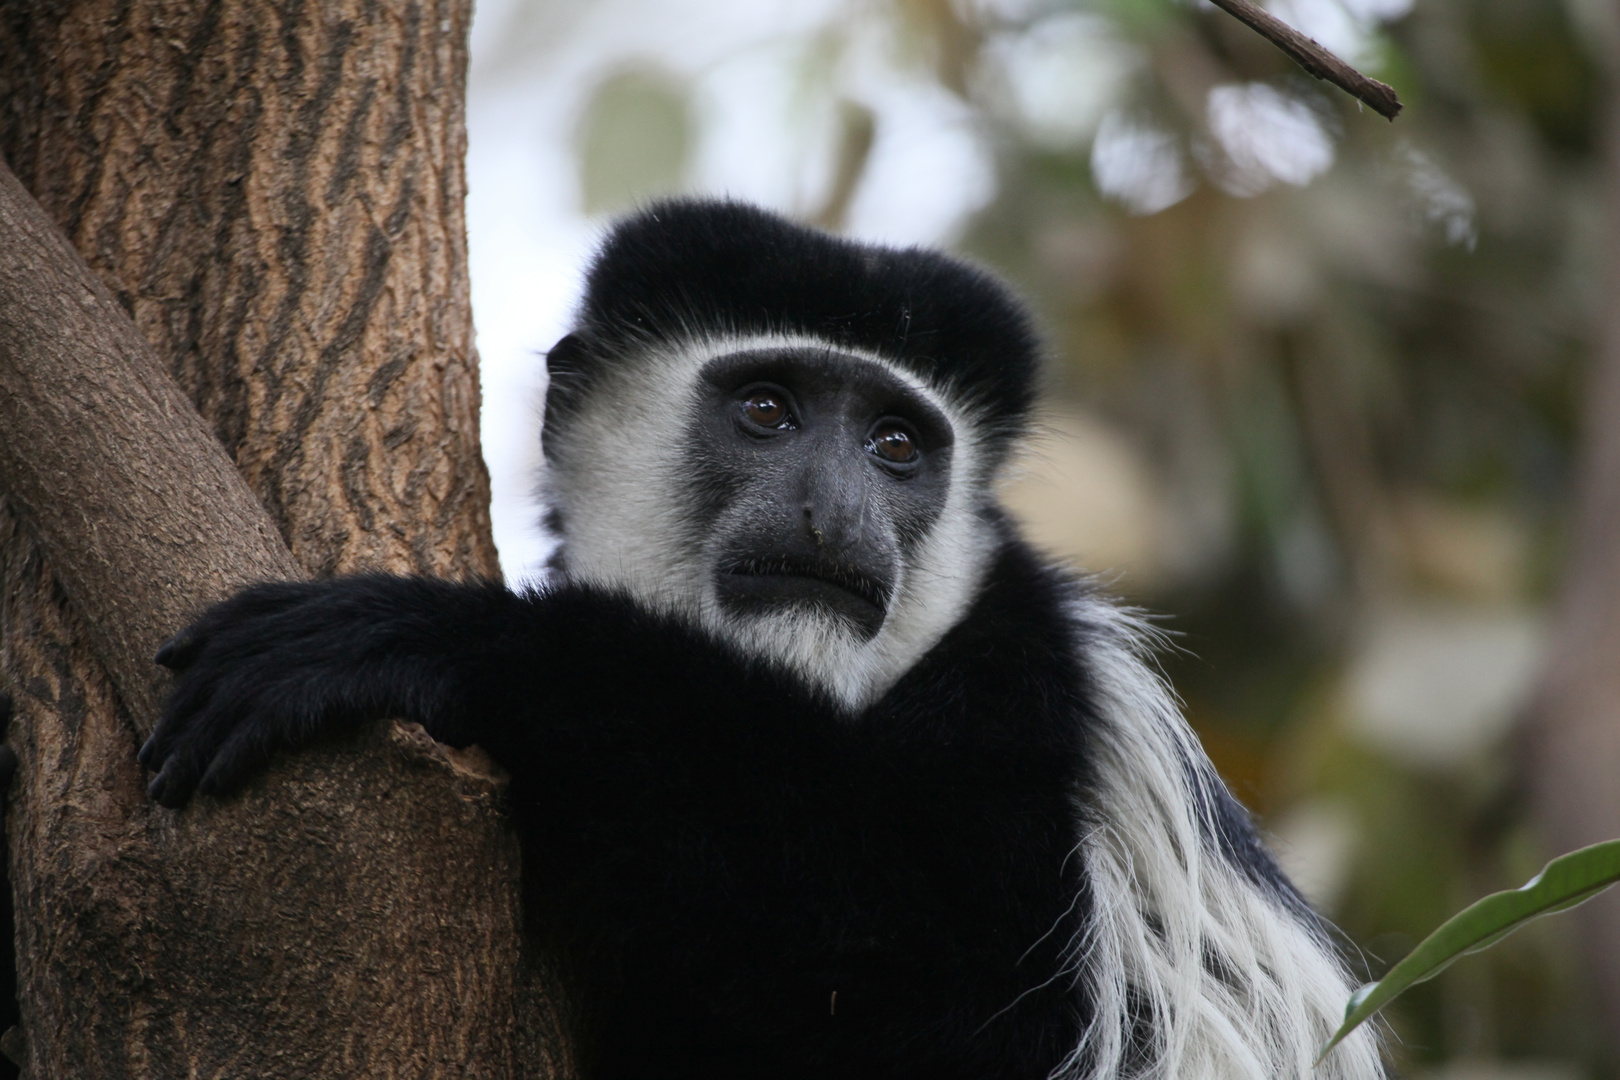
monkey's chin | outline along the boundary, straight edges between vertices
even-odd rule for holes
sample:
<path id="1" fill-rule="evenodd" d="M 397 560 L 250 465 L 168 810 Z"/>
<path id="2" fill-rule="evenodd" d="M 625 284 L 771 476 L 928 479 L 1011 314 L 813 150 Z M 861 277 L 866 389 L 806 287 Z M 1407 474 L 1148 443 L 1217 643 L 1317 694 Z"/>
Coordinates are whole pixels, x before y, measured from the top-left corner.
<path id="1" fill-rule="evenodd" d="M 723 572 L 716 576 L 717 591 L 723 608 L 730 613 L 745 616 L 769 616 L 791 610 L 817 609 L 833 615 L 848 624 L 864 642 L 873 638 L 881 628 L 886 615 L 885 610 L 868 599 L 835 583 L 820 578 L 788 574 L 763 574 Z"/>

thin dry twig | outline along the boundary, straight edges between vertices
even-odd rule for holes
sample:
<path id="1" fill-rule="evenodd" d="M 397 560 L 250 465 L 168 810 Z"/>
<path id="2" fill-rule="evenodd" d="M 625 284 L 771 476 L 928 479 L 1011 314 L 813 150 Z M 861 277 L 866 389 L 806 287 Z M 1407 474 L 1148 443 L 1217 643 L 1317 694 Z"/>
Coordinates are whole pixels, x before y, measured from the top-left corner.
<path id="1" fill-rule="evenodd" d="M 1291 57 L 1310 75 L 1333 83 L 1368 105 L 1382 116 L 1392 120 L 1403 109 L 1394 90 L 1386 84 L 1370 78 L 1344 62 L 1319 44 L 1248 0 L 1210 0 L 1216 5 L 1247 25 Z"/>

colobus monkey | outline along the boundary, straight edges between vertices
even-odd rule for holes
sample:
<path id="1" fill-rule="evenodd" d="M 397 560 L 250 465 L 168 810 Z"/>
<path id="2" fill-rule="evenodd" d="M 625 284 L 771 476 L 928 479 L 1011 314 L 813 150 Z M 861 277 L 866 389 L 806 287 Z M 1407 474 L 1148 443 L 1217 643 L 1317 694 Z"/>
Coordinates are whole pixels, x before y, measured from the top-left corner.
<path id="1" fill-rule="evenodd" d="M 1037 371 L 1037 344 L 1024 309 L 987 275 L 935 252 L 862 246 L 732 202 L 670 201 L 646 209 L 614 227 L 593 264 L 575 327 L 550 353 L 543 454 L 560 555 L 555 583 L 536 590 L 381 575 L 254 587 L 209 611 L 157 655 L 179 675 L 161 722 L 140 753 L 162 805 L 229 792 L 277 751 L 371 718 L 406 717 L 450 745 L 482 744 L 511 774 L 511 806 L 534 878 L 526 905 L 599 966 L 594 1076 L 619 1080 L 761 1078 L 1372 1079 L 1384 1075 L 1370 1035 L 1350 1039 L 1313 1074 L 1312 1059 L 1338 1022 L 1350 985 L 1330 943 L 1213 770 L 1145 656 L 1143 625 L 1031 551 L 995 502 L 994 481 L 1025 435 Z"/>

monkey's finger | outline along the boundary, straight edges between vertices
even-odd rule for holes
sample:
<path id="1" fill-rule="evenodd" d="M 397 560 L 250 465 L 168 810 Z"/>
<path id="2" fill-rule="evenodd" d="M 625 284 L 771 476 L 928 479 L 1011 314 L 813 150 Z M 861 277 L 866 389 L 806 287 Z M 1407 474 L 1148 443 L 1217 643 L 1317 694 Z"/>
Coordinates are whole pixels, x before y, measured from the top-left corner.
<path id="1" fill-rule="evenodd" d="M 145 768 L 152 771 L 158 771 L 169 754 L 170 749 L 183 730 L 184 722 L 179 716 L 167 712 L 138 751 L 137 760 Z"/>
<path id="2" fill-rule="evenodd" d="M 155 663 L 175 671 L 182 670 L 194 661 L 207 641 L 207 635 L 198 631 L 197 625 L 193 624 L 170 638 L 159 648 L 153 658 Z"/>
<path id="3" fill-rule="evenodd" d="M 215 702 L 206 712 L 193 716 L 185 727 L 168 741 L 167 748 L 154 757 L 152 766 L 158 773 L 148 785 L 148 795 L 161 805 L 177 809 L 189 800 L 200 778 L 233 727 L 242 710 Z"/>
<path id="4" fill-rule="evenodd" d="M 142 754 L 144 764 L 169 778 L 160 785 L 154 781 L 154 798 L 168 806 L 184 802 L 223 747 L 256 711 L 256 703 L 262 700 L 258 678 L 249 673 L 242 677 L 204 680 L 205 685 L 199 688 L 181 687 Z M 195 689 L 194 695 L 186 696 L 185 691 Z"/>
<path id="5" fill-rule="evenodd" d="M 166 760 L 170 755 L 170 749 L 178 734 L 174 731 L 164 731 L 161 724 L 140 748 L 137 754 L 138 763 L 147 770 L 153 772 L 160 772 Z"/>
<path id="6" fill-rule="evenodd" d="M 272 741 L 265 736 L 266 720 L 258 716 L 248 716 L 231 734 L 219 748 L 197 786 L 198 793 L 211 796 L 224 795 L 238 788 L 252 774 L 261 770 L 268 763 L 274 752 Z"/>
<path id="7" fill-rule="evenodd" d="M 187 754 L 177 754 L 170 757 L 164 764 L 162 771 L 155 776 L 148 786 L 148 796 L 155 802 L 170 809 L 178 809 L 185 805 L 195 788 L 200 770 L 194 758 Z"/>
<path id="8" fill-rule="evenodd" d="M 155 728 L 138 752 L 138 762 L 150 770 L 158 771 L 178 741 L 182 739 L 193 726 L 203 720 L 213 710 L 220 682 L 200 672 L 192 671 L 182 678 L 165 703 L 163 711 Z"/>
<path id="9" fill-rule="evenodd" d="M 138 752 L 137 760 L 144 768 L 154 772 L 161 772 L 170 758 L 174 756 L 187 744 L 194 745 L 207 738 L 194 730 L 199 724 L 195 713 L 165 715 Z"/>

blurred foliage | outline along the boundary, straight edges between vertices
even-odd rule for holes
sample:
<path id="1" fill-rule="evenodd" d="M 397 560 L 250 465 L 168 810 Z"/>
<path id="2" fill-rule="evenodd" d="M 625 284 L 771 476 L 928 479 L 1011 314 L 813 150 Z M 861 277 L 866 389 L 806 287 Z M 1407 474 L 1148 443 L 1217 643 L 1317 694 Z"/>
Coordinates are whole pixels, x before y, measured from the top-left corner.
<path id="1" fill-rule="evenodd" d="M 1602 70 L 1564 7 L 1550 0 L 1422 0 L 1359 18 L 1359 63 L 1398 89 L 1408 110 L 1392 125 L 1300 73 L 1271 46 L 1214 8 L 1141 0 L 1044 5 L 1020 14 L 915 0 L 897 6 L 944 82 L 976 105 L 998 158 L 999 194 L 970 224 L 961 246 L 1009 275 L 1035 300 L 1057 352 L 1056 405 L 1102 421 L 1150 467 L 1163 507 L 1153 551 L 1130 563 L 1114 586 L 1167 617 L 1185 651 L 1165 663 L 1211 753 L 1236 791 L 1279 833 L 1284 853 L 1339 884 L 1320 898 L 1378 975 L 1445 918 L 1481 894 L 1520 883 L 1544 861 L 1516 789 L 1506 734 L 1534 664 L 1534 632 L 1552 583 L 1567 517 L 1578 387 L 1589 355 L 1605 255 L 1599 246 Z M 1403 1069 L 1462 1075 L 1478 1060 L 1533 1061 L 1559 1075 L 1612 1075 L 1569 935 L 1556 919 L 1457 965 L 1388 1009 Z M 1032 41 L 1061 41 L 1111 42 L 1116 67 L 1103 91 L 1068 93 L 1074 126 L 1027 86 Z M 1459 692 L 1511 669 L 1458 714 L 1377 723 L 1378 679 L 1456 681 Z M 1456 728 L 1443 741 L 1403 739 L 1402 723 Z M 1289 823 L 1348 821 L 1333 843 Z M 1520 636 L 1470 633 L 1489 622 L 1529 628 Z"/>

